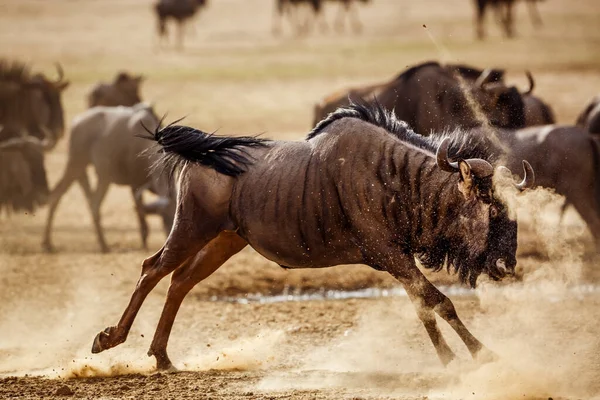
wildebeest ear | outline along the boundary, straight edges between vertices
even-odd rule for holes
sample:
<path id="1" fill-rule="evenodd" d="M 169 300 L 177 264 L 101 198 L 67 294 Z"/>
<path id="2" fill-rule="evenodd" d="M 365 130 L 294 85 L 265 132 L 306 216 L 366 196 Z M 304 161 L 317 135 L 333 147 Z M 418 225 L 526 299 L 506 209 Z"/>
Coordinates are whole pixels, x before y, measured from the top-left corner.
<path id="1" fill-rule="evenodd" d="M 471 167 L 466 160 L 459 160 L 458 163 L 459 165 L 460 181 L 458 185 L 461 192 L 466 199 L 471 198 L 473 193 L 473 177 Z"/>

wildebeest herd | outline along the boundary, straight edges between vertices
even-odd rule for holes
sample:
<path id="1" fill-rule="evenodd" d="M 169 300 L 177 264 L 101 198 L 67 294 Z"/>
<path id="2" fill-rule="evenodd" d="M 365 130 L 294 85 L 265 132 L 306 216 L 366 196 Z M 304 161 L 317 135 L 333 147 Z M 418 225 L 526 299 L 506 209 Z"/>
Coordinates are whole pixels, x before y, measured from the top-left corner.
<path id="1" fill-rule="evenodd" d="M 174 274 L 149 353 L 156 358 L 158 369 L 172 369 L 166 346 L 179 307 L 189 291 L 247 245 L 284 268 L 316 268 L 361 263 L 394 276 L 405 288 L 443 364 L 449 363 L 455 356 L 436 325 L 436 314 L 449 323 L 474 357 L 488 350 L 463 324 L 450 300 L 429 282 L 417 267 L 417 261 L 427 268 L 456 270 L 460 280 L 474 288 L 481 273 L 497 281 L 516 271 L 517 222 L 511 215 L 502 190 L 520 192 L 536 185 L 556 190 L 581 216 L 600 245 L 600 147 L 596 134 L 600 132 L 600 97 L 593 98 L 573 125 L 557 126 L 551 105 L 534 95 L 534 74 L 524 70 L 529 86 L 521 89 L 506 82 L 503 68 L 424 62 L 405 69 L 389 82 L 352 88 L 316 102 L 312 129 L 302 141 L 280 141 L 248 136 L 234 137 L 213 135 L 191 127 L 173 124 L 164 125 L 151 105 L 143 102 L 139 87 L 145 77 L 119 71 L 111 83 L 99 83 L 91 89 L 87 98 L 89 109 L 77 117 L 70 126 L 68 163 L 59 182 L 50 191 L 44 166 L 44 153 L 52 150 L 65 133 L 61 94 L 68 86 L 63 69 L 57 64 L 58 80 L 32 73 L 26 64 L 7 60 L 0 62 L 0 209 L 8 213 L 34 210 L 48 204 L 48 218 L 41 245 L 48 251 L 55 251 L 51 236 L 54 213 L 62 196 L 75 181 L 81 186 L 90 208 L 101 251 L 109 251 L 101 225 L 101 204 L 111 184 L 130 186 L 144 248 L 148 238 L 147 214 L 160 214 L 168 237 L 163 247 L 143 262 L 141 276 L 120 321 L 96 335 L 91 352 L 98 353 L 123 343 L 144 300 L 163 277 Z M 164 33 L 168 16 L 182 22 L 207 3 L 187 1 L 187 9 L 175 10 L 176 0 L 156 3 L 160 33 Z M 279 0 L 278 11 L 291 14 L 301 1 Z M 98 179 L 94 189 L 88 180 L 87 166 L 93 166 Z M 152 204 L 143 202 L 144 190 L 159 196 Z M 312 1 L 315 13 L 319 12 L 322 1 Z M 352 0 L 341 1 L 343 7 L 351 10 Z"/>

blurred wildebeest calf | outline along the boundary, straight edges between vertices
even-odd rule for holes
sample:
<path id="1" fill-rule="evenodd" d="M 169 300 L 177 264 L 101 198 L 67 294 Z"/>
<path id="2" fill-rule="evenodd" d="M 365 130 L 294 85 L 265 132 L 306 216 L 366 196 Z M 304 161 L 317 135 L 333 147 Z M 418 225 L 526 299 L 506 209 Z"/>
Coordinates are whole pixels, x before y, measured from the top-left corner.
<path id="1" fill-rule="evenodd" d="M 515 271 L 517 242 L 517 222 L 509 217 L 507 207 L 493 185 L 494 169 L 486 159 L 473 157 L 486 155 L 487 149 L 470 148 L 467 136 L 456 135 L 442 140 L 422 137 L 412 132 L 406 124 L 378 106 L 351 105 L 334 113 L 314 128 L 305 141 L 272 141 L 250 137 L 218 137 L 186 126 L 169 126 L 155 133 L 154 138 L 162 148 L 163 164 L 172 171 L 180 171 L 176 220 L 163 248 L 143 262 L 141 275 L 130 302 L 118 324 L 107 328 L 96 336 L 91 351 L 96 353 L 109 349 L 125 341 L 137 313 L 146 297 L 162 278 L 173 273 L 164 308 L 148 354 L 155 356 L 159 370 L 173 367 L 167 353 L 167 343 L 176 314 L 187 293 L 248 244 L 268 259 L 289 268 L 314 268 L 360 263 L 388 272 L 401 282 L 415 306 L 441 361 L 447 365 L 455 356 L 437 327 L 436 313 L 451 325 L 474 357 L 485 347 L 472 335 L 459 318 L 451 301 L 428 281 L 416 265 L 415 256 L 429 269 L 454 268 L 461 279 L 475 286 L 479 274 L 486 273 L 496 281 Z M 523 189 L 532 184 L 533 172 L 526 162 L 526 177 L 516 188 Z"/>
<path id="2" fill-rule="evenodd" d="M 142 75 L 133 76 L 126 72 L 119 72 L 111 83 L 100 82 L 94 86 L 88 95 L 88 107 L 103 106 L 134 106 L 142 101 L 140 94 L 140 85 L 144 78 Z"/>
<path id="3" fill-rule="evenodd" d="M 150 106 L 140 103 L 133 107 L 95 107 L 85 112 L 75 119 L 71 131 L 68 162 L 63 176 L 50 195 L 50 207 L 42 246 L 48 251 L 52 251 L 51 231 L 54 214 L 61 198 L 75 180 L 79 183 L 89 204 L 98 240 L 102 251 L 108 251 L 101 224 L 100 207 L 111 183 L 130 186 L 140 226 L 140 230 L 143 246 L 147 245 L 148 228 L 145 217 L 148 212 L 155 212 L 161 215 L 166 234 L 170 231 L 175 209 L 173 188 L 169 186 L 166 177 L 156 171 L 151 173 L 153 157 L 145 152 L 151 145 L 151 142 L 140 137 L 145 131 L 144 126 L 155 129 L 160 123 Z M 148 188 L 161 197 L 155 204 L 145 205 L 142 200 L 142 191 Z M 86 170 L 88 164 L 93 164 L 97 175 L 98 181 L 95 191 L 91 189 Z"/>

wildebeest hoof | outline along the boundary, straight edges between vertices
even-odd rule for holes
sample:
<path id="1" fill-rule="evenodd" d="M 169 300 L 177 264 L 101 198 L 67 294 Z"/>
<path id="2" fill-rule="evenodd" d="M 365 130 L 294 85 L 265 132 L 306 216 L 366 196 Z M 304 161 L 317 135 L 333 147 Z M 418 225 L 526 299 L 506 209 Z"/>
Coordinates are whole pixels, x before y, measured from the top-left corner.
<path id="1" fill-rule="evenodd" d="M 55 253 L 56 251 L 56 250 L 52 244 L 49 242 L 45 241 L 42 243 L 42 247 L 45 252 L 50 253 Z"/>
<path id="2" fill-rule="evenodd" d="M 93 343 L 91 353 L 96 354 L 113 347 L 123 342 L 120 340 L 114 341 L 114 334 L 117 327 L 108 327 L 96 335 Z"/>
<path id="3" fill-rule="evenodd" d="M 151 357 L 152 356 L 156 357 L 157 366 L 157 370 L 163 372 L 167 372 L 171 373 L 178 372 L 180 371 L 176 368 L 175 368 L 166 353 L 160 355 L 156 354 L 153 350 L 149 350 L 147 354 Z"/>
<path id="4" fill-rule="evenodd" d="M 477 352 L 474 356 L 474 359 L 482 364 L 485 364 L 495 362 L 499 360 L 500 358 L 497 354 L 490 350 L 484 347 L 482 349 Z"/>

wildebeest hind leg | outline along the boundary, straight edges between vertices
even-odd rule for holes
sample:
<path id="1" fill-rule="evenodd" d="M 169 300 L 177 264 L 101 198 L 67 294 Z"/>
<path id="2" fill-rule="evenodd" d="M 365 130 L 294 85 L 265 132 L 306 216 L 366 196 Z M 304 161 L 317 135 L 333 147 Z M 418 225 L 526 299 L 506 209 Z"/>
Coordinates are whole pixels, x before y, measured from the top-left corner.
<path id="1" fill-rule="evenodd" d="M 194 286 L 214 272 L 232 256 L 240 251 L 247 245 L 246 241 L 233 232 L 222 232 L 209 243 L 194 257 L 190 259 L 183 265 L 174 271 L 163 310 L 157 327 L 156 332 L 148 353 L 149 356 L 155 356 L 158 370 L 165 370 L 174 369 L 167 353 L 167 344 L 174 321 L 179 308 L 184 298 Z"/>
<path id="2" fill-rule="evenodd" d="M 105 253 L 109 251 L 109 249 L 106 243 L 102 226 L 101 225 L 101 217 L 100 208 L 103 200 L 108 190 L 110 184 L 106 179 L 99 178 L 96 190 L 93 194 L 90 204 L 91 212 L 93 221 L 101 251 Z"/>
<path id="3" fill-rule="evenodd" d="M 51 240 L 51 231 L 55 212 L 62 197 L 77 178 L 77 176 L 80 171 L 69 165 L 68 166 L 62 178 L 51 192 L 50 196 L 49 207 L 42 246 L 47 251 L 53 251 L 53 246 Z"/>
<path id="4" fill-rule="evenodd" d="M 192 202 L 188 202 L 189 209 L 183 206 L 178 206 L 177 217 L 172 230 L 163 247 L 155 254 L 142 262 L 142 272 L 129 303 L 117 325 L 109 327 L 97 335 L 92 346 L 92 353 L 97 353 L 115 346 L 125 341 L 135 318 L 146 297 L 161 279 L 172 272 L 201 250 L 207 244 L 218 235 L 222 221 L 216 221 L 199 214 Z"/>
<path id="5" fill-rule="evenodd" d="M 145 188 L 135 188 L 131 187 L 132 195 L 134 200 L 136 215 L 137 215 L 140 228 L 140 232 L 142 243 L 143 248 L 147 250 L 147 240 L 149 231 L 148 226 L 146 219 L 145 207 L 143 203 L 141 193 Z"/>

